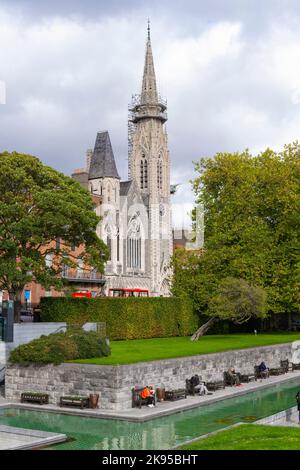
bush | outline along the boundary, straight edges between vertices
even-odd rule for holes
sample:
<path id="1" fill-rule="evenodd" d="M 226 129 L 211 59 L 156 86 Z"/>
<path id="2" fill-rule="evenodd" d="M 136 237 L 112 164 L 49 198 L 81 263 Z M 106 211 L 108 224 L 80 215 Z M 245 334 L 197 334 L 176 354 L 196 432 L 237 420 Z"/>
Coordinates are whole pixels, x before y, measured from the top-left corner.
<path id="1" fill-rule="evenodd" d="M 67 332 L 56 333 L 41 337 L 30 342 L 19 346 L 10 353 L 10 361 L 14 363 L 19 363 L 23 364 L 36 363 L 46 364 L 48 363 L 59 364 L 66 361 L 71 360 L 106 356 L 110 355 L 110 349 L 105 340 L 99 338 L 96 332 L 87 332 L 83 330 L 78 330 L 68 329 Z"/>
<path id="2" fill-rule="evenodd" d="M 198 328 L 198 318 L 193 312 L 192 304 L 189 300 L 172 297 L 166 298 L 104 298 L 92 299 L 76 298 L 74 299 L 65 297 L 57 298 L 49 298 L 41 298 L 41 321 L 79 323 L 83 321 L 106 322 L 107 334 L 111 340 L 138 339 L 143 339 L 157 337 L 186 336 L 191 334 Z"/>

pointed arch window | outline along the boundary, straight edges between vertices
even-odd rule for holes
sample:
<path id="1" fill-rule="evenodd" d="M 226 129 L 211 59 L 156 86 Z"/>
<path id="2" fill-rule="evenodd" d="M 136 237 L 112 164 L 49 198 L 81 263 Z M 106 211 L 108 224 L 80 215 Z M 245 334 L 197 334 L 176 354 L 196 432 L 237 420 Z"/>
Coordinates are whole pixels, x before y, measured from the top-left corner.
<path id="1" fill-rule="evenodd" d="M 111 202 L 111 186 L 112 185 L 108 184 L 107 189 L 107 201 L 110 202 Z"/>
<path id="2" fill-rule="evenodd" d="M 141 222 L 137 216 L 138 215 L 134 215 L 129 225 L 129 230 L 127 236 L 127 267 L 131 270 L 141 270 L 143 263 L 142 259 L 144 259 L 144 248 L 142 244 L 142 231 Z"/>
<path id="3" fill-rule="evenodd" d="M 111 237 L 109 234 L 107 237 L 108 256 L 108 260 L 111 261 L 112 257 L 112 242 Z"/>
<path id="4" fill-rule="evenodd" d="M 140 270 L 141 268 L 141 240 L 142 239 L 138 238 L 131 237 L 127 239 L 127 267 L 131 269 L 135 269 Z"/>
<path id="5" fill-rule="evenodd" d="M 142 154 L 142 158 L 140 164 L 140 185 L 141 189 L 147 189 L 148 187 L 148 163 L 146 157 L 145 159 L 145 154 Z"/>
<path id="6" fill-rule="evenodd" d="M 162 159 L 160 154 L 157 163 L 157 188 L 160 190 L 162 190 L 163 174 Z"/>

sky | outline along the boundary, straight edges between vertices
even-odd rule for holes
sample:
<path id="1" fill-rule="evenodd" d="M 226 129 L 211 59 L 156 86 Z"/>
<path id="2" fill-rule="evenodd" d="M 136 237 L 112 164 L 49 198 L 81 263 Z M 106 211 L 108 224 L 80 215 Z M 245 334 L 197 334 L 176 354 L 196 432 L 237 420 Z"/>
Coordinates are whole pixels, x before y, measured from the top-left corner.
<path id="1" fill-rule="evenodd" d="M 280 150 L 284 144 L 298 140 L 300 134 L 300 2 L 296 0 L 109 0 L 51 0 L 0 0 L 0 104 L 5 92 L 5 103 L 0 105 L 0 150 L 16 151 L 36 155 L 45 163 L 69 175 L 76 168 L 84 166 L 86 149 L 93 147 L 97 131 L 109 130 L 118 169 L 122 179 L 127 179 L 127 113 L 132 94 L 140 93 L 145 50 L 147 19 L 151 20 L 151 36 L 157 80 L 160 93 L 168 102 L 168 120 L 167 125 L 171 163 L 171 182 L 179 185 L 177 193 L 173 198 L 174 210 L 174 225 L 187 224 L 194 199 L 189 181 L 195 176 L 193 162 L 203 157 L 212 157 L 216 152 L 249 150 L 256 154 L 268 147 Z"/>

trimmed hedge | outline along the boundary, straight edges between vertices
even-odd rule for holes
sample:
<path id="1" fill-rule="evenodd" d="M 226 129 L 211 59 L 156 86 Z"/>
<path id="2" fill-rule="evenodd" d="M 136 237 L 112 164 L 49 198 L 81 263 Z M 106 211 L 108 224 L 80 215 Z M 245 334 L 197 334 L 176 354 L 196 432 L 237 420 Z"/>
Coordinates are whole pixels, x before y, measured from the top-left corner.
<path id="1" fill-rule="evenodd" d="M 198 328 L 198 317 L 194 315 L 191 301 L 173 297 L 163 298 L 112 298 L 108 297 L 95 299 L 59 297 L 61 298 L 46 297 L 41 299 L 41 321 L 66 322 L 72 324 L 89 322 L 106 322 L 106 329 L 108 337 L 112 340 L 141 339 L 159 337 L 186 336 L 191 334 Z"/>
<path id="2" fill-rule="evenodd" d="M 47 336 L 44 335 L 37 339 L 33 340 L 28 343 L 19 346 L 10 352 L 10 362 L 23 364 L 38 363 L 44 364 L 51 363 L 57 365 L 68 360 L 83 359 L 96 357 L 109 356 L 111 353 L 110 349 L 105 340 L 100 338 L 96 332 L 80 330 L 73 328 L 69 328 L 66 332 L 54 333 Z"/>

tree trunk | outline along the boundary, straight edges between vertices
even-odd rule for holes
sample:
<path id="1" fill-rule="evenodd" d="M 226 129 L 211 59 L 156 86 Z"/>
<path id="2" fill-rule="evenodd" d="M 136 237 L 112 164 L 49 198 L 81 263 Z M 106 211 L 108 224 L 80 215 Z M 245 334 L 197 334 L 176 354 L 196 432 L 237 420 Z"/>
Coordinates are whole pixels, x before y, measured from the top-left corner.
<path id="1" fill-rule="evenodd" d="M 20 322 L 21 306 L 21 297 L 22 291 L 19 291 L 15 292 L 9 292 L 9 299 L 14 301 L 14 323 L 18 323 Z"/>
<path id="2" fill-rule="evenodd" d="M 206 333 L 210 328 L 218 319 L 215 317 L 211 317 L 205 324 L 201 325 L 201 327 L 192 335 L 191 340 L 192 341 L 196 341 Z"/>

